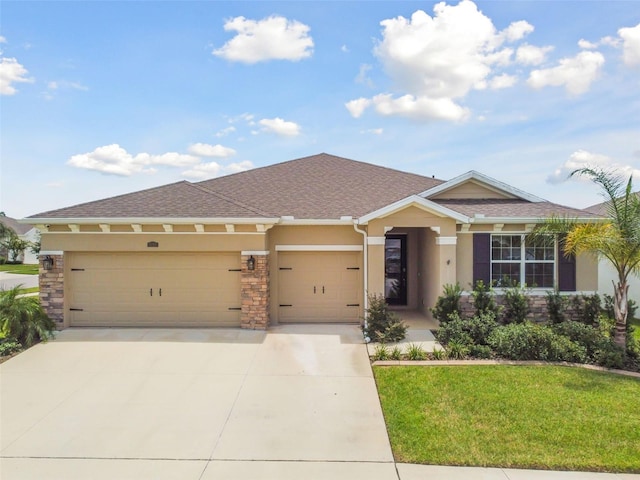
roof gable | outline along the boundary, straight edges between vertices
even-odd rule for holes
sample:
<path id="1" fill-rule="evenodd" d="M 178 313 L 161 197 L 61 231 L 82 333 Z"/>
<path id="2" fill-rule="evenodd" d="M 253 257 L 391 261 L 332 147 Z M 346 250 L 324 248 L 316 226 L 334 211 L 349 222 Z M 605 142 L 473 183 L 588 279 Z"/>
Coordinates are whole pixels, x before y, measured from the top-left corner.
<path id="1" fill-rule="evenodd" d="M 432 199 L 441 199 L 484 198 L 491 199 L 502 198 L 513 199 L 515 198 L 532 202 L 543 202 L 546 200 L 528 193 L 473 170 L 472 170 L 421 193 L 420 196 Z M 488 196 L 484 197 L 479 196 L 480 190 L 473 193 L 468 192 L 461 195 L 462 187 L 466 184 L 473 184 L 484 189 Z"/>
<path id="2" fill-rule="evenodd" d="M 374 219 L 379 218 L 383 218 L 398 212 L 412 206 L 431 212 L 441 217 L 449 217 L 463 223 L 469 223 L 469 218 L 465 215 L 460 213 L 427 199 L 417 195 L 412 195 L 384 207 L 376 211 L 370 213 L 359 218 L 358 223 L 365 224 Z"/>

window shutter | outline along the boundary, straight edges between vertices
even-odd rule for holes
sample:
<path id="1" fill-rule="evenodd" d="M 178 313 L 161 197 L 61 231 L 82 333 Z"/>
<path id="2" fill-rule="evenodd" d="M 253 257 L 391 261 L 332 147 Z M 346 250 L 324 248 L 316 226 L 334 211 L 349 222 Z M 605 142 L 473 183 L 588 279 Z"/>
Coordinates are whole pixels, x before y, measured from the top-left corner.
<path id="1" fill-rule="evenodd" d="M 564 252 L 564 235 L 558 238 L 558 291 L 576 291 L 576 260 L 575 255 L 566 256 Z"/>
<path id="2" fill-rule="evenodd" d="M 491 238 L 489 233 L 475 233 L 473 236 L 473 280 L 474 284 L 481 279 L 486 285 L 490 285 L 491 273 Z"/>

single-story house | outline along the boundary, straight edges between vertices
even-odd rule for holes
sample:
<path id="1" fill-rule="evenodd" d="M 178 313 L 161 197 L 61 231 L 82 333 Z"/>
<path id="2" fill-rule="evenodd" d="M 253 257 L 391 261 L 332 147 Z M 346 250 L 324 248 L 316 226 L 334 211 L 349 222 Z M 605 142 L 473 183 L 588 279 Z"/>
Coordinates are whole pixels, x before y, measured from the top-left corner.
<path id="1" fill-rule="evenodd" d="M 445 284 L 458 283 L 468 289 L 475 280 L 500 281 L 506 277 L 533 287 L 532 293 L 542 296 L 556 285 L 565 292 L 596 291 L 598 283 L 596 261 L 588 255 L 570 259 L 559 253 L 558 240 L 534 244 L 524 238 L 539 221 L 553 214 L 592 220 L 593 214 L 549 202 L 473 170 L 447 181 L 351 160 L 324 153 L 195 183 L 185 181 L 38 214 L 24 220 L 42 230 L 40 291 L 43 305 L 62 329 L 69 326 L 235 326 L 259 328 L 292 322 L 358 322 L 363 317 L 368 294 L 383 294 L 395 308 L 419 311 L 427 316 Z"/>
<path id="2" fill-rule="evenodd" d="M 16 219 L 5 216 L 0 216 L 0 222 L 15 232 L 19 239 L 29 242 L 33 244 L 39 241 L 39 233 L 38 229 L 33 227 L 32 225 L 21 223 Z M 38 256 L 31 251 L 29 247 L 18 254 L 15 258 L 10 256 L 10 252 L 4 251 L 1 253 L 6 255 L 8 261 L 17 262 L 21 262 L 25 264 L 38 264 Z M 4 241 L 6 239 L 0 239 Z"/>
<path id="3" fill-rule="evenodd" d="M 598 293 L 601 295 L 607 294 L 613 296 L 614 289 L 613 282 L 618 282 L 618 276 L 616 271 L 607 260 L 603 259 L 598 262 Z M 636 275 L 631 275 L 628 280 L 629 289 L 628 296 L 632 300 L 640 304 L 640 278 Z M 603 202 L 590 206 L 584 210 L 599 216 L 608 216 L 607 208 L 610 202 Z M 636 196 L 640 197 L 640 192 L 635 192 Z"/>

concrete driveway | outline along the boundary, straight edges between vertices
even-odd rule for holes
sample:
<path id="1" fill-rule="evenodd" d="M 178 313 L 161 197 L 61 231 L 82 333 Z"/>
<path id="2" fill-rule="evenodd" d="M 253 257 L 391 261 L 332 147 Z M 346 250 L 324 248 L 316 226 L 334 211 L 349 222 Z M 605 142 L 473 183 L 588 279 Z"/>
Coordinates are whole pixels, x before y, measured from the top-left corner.
<path id="1" fill-rule="evenodd" d="M 354 326 L 324 325 L 277 327 L 268 331 L 172 329 L 69 329 L 59 333 L 55 341 L 39 345 L 0 365 L 0 476 L 3 480 L 26 479 L 218 479 L 312 478 L 316 479 L 365 478 L 372 480 L 397 478 L 396 472 L 369 362 L 360 331 Z"/>

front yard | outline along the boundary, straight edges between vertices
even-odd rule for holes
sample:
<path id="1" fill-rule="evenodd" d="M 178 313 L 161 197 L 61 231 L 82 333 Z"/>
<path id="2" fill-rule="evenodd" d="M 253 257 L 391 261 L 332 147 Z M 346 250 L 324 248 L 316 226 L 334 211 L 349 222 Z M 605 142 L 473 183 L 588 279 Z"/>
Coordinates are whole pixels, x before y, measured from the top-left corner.
<path id="1" fill-rule="evenodd" d="M 497 467 L 589 471 L 640 472 L 640 415 L 637 402 L 640 397 L 640 380 L 601 372 L 565 367 L 488 366 L 436 367 L 413 366 L 403 367 L 389 367 L 375 366 L 374 372 L 395 458 L 399 462 L 445 465 L 490 466 Z"/>
<path id="2" fill-rule="evenodd" d="M 20 274 L 37 275 L 39 272 L 39 264 L 0 264 L 0 271 L 16 274 Z"/>

